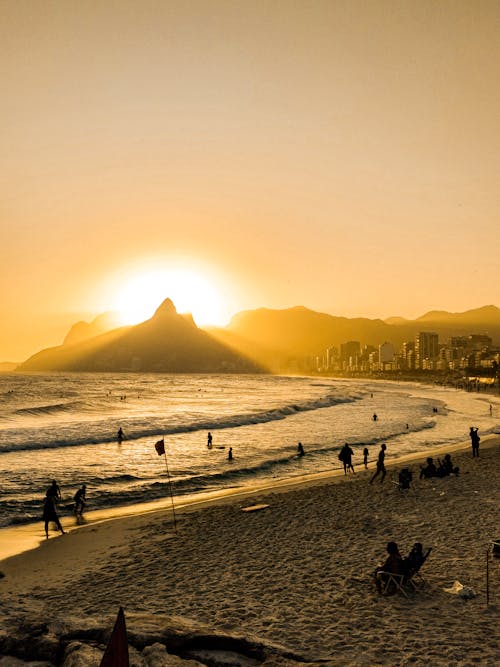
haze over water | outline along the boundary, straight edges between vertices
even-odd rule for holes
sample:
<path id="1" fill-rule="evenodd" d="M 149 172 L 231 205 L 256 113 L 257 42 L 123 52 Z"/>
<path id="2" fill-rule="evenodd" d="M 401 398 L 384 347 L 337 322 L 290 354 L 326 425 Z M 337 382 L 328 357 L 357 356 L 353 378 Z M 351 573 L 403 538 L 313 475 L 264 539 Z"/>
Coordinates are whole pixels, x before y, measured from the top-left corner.
<path id="1" fill-rule="evenodd" d="M 466 440 L 470 424 L 478 425 L 481 435 L 500 431 L 499 398 L 418 384 L 298 377 L 231 375 L 19 374 L 0 376 L 0 459 L 3 472 L 0 502 L 0 526 L 40 520 L 43 497 L 52 477 L 60 483 L 63 497 L 61 513 L 70 513 L 73 494 L 82 483 L 86 483 L 90 509 L 101 509 L 164 498 L 169 493 L 164 460 L 154 451 L 154 443 L 164 435 L 174 497 L 252 485 L 257 482 L 285 479 L 339 467 L 338 450 L 346 441 L 355 449 L 354 465 L 362 462 L 361 450 L 368 445 L 372 462 L 382 441 L 388 444 L 388 458 Z M 307 455 L 298 460 L 295 450 L 301 440 Z M 119 445 L 115 436 L 121 425 L 127 439 Z M 214 434 L 213 449 L 207 449 L 207 432 Z M 227 461 L 228 448 L 233 447 L 234 461 Z M 494 405 L 493 416 L 489 414 L 490 401 Z"/>

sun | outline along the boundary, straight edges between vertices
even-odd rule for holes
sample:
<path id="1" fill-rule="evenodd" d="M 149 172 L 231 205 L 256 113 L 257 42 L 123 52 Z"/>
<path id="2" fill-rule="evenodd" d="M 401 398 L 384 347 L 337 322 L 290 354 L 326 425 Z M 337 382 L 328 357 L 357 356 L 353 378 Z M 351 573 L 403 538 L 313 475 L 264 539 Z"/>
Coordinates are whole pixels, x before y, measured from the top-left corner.
<path id="1" fill-rule="evenodd" d="M 184 269 L 157 269 L 138 273 L 125 280 L 116 297 L 113 304 L 113 309 L 118 311 L 123 324 L 136 324 L 150 318 L 158 307 L 167 297 L 171 299 L 179 313 L 191 313 L 197 325 L 222 324 L 226 318 L 221 297 L 213 282 L 204 275 L 195 271 Z"/>

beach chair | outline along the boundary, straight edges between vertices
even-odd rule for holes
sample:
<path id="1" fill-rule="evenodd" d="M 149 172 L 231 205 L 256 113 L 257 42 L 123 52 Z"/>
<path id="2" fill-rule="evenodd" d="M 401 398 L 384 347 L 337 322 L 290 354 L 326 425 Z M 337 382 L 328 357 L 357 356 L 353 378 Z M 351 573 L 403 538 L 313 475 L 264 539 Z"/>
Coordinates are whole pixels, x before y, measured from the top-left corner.
<path id="1" fill-rule="evenodd" d="M 389 595 L 400 592 L 407 598 L 409 598 L 408 593 L 417 591 L 425 586 L 426 583 L 420 571 L 433 548 L 429 548 L 423 557 L 419 565 L 411 565 L 407 566 L 407 571 L 403 574 L 399 574 L 382 571 L 378 571 L 376 575 L 379 580 L 380 586 L 380 590 L 383 595 Z M 405 559 L 406 564 L 409 559 Z"/>
<path id="2" fill-rule="evenodd" d="M 398 490 L 402 492 L 411 489 L 411 484 L 413 477 L 411 470 L 407 467 L 401 469 L 398 475 L 397 481 L 395 480 L 391 480 L 394 485 L 398 488 Z"/>

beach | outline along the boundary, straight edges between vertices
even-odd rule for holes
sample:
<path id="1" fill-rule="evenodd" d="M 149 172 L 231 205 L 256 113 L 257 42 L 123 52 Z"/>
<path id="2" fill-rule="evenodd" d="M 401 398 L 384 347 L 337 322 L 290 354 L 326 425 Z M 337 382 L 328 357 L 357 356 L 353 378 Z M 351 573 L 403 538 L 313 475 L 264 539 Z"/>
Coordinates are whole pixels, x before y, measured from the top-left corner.
<path id="1" fill-rule="evenodd" d="M 39 547 L 0 562 L 5 577 L 0 580 L 0 654 L 52 664 L 98 664 L 120 605 L 125 610 L 132 664 L 163 664 L 242 665 L 495 665 L 500 658 L 500 559 L 489 558 L 489 606 L 486 599 L 486 555 L 492 540 L 499 538 L 500 437 L 492 436 L 481 441 L 480 458 L 472 458 L 468 443 L 435 453 L 436 457 L 449 450 L 460 475 L 419 481 L 418 472 L 425 457 L 408 457 L 414 476 L 411 490 L 402 493 L 394 483 L 404 460 L 390 464 L 385 482 L 369 484 L 374 465 L 366 472 L 358 464 L 355 475 L 318 475 L 234 496 L 228 495 L 176 509 L 176 531 L 169 507 L 88 524 L 61 537 L 51 537 Z M 376 565 L 385 559 L 385 546 L 390 539 L 397 542 L 404 556 L 416 541 L 433 550 L 422 571 L 426 586 L 408 595 L 378 596 L 371 576 Z M 465 596 L 444 592 L 457 581 L 464 585 Z M 254 505 L 268 505 L 252 513 L 241 510 Z"/>

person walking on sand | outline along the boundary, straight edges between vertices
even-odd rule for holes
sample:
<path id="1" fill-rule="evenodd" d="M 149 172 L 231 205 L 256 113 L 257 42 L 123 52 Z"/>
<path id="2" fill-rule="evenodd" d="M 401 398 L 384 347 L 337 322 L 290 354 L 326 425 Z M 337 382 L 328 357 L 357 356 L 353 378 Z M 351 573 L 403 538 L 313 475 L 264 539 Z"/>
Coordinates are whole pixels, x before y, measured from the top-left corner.
<path id="1" fill-rule="evenodd" d="M 234 460 L 233 459 L 232 447 L 229 448 L 228 456 L 228 460 L 230 461 Z"/>
<path id="2" fill-rule="evenodd" d="M 305 452 L 303 446 L 301 442 L 299 442 L 297 448 L 298 456 L 301 457 L 305 455 Z"/>
<path id="3" fill-rule="evenodd" d="M 352 463 L 353 450 L 349 447 L 348 443 L 345 443 L 341 450 L 339 454 L 339 458 L 343 463 L 344 470 L 344 474 L 347 475 L 350 469 L 353 473 L 355 472 Z"/>
<path id="4" fill-rule="evenodd" d="M 472 457 L 479 457 L 479 448 L 480 438 L 478 434 L 478 427 L 472 427 L 471 425 L 469 435 L 471 440 L 472 450 Z"/>
<path id="5" fill-rule="evenodd" d="M 386 473 L 385 462 L 384 464 L 385 458 L 386 444 L 382 444 L 379 452 L 377 461 L 376 466 L 376 470 L 369 483 L 372 484 L 376 477 L 380 474 L 382 475 L 380 483 L 383 483 Z"/>
<path id="6" fill-rule="evenodd" d="M 211 432 L 208 432 L 207 439 L 207 446 L 209 449 L 212 448 L 212 442 L 213 440 Z"/>
<path id="7" fill-rule="evenodd" d="M 43 518 L 46 537 L 48 540 L 48 528 L 49 522 L 54 522 L 63 535 L 65 532 L 63 529 L 58 516 L 56 506 L 55 495 L 47 494 L 45 498 L 43 510 Z"/>
<path id="8" fill-rule="evenodd" d="M 81 517 L 84 509 L 86 505 L 86 486 L 84 483 L 81 488 L 77 490 L 74 496 L 75 506 L 74 510 L 77 517 Z"/>
<path id="9" fill-rule="evenodd" d="M 367 469 L 368 465 L 368 459 L 369 451 L 367 447 L 366 446 L 363 450 L 363 460 L 364 468 Z"/>

